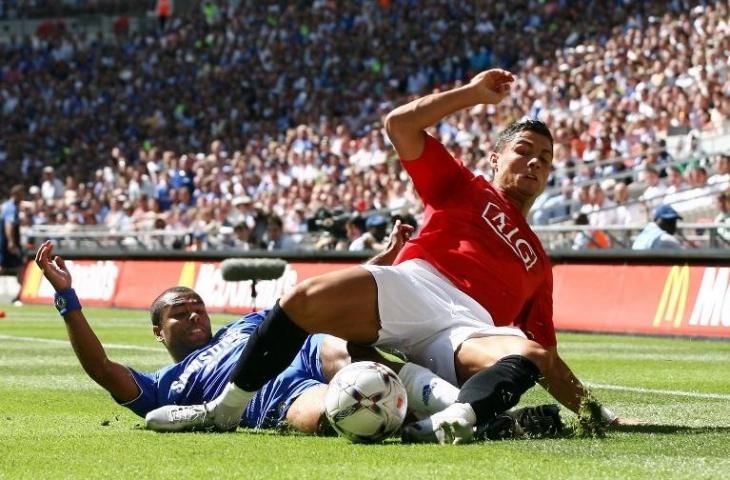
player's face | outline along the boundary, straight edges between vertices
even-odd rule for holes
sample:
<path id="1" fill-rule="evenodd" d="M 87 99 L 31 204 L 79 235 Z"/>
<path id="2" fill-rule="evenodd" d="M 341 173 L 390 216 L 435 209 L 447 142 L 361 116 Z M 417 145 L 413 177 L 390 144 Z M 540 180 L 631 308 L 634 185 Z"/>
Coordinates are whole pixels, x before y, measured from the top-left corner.
<path id="1" fill-rule="evenodd" d="M 173 294 L 168 301 L 169 305 L 163 312 L 158 334 L 170 351 L 187 354 L 207 344 L 212 337 L 210 319 L 204 304 L 197 295 L 190 293 L 183 294 Z"/>
<path id="2" fill-rule="evenodd" d="M 532 131 L 522 131 L 517 134 L 513 140 L 506 145 L 501 153 L 493 153 L 492 160 L 493 168 L 496 168 L 494 183 L 496 187 L 511 196 L 517 196 L 531 201 L 545 189 L 550 171 L 553 157 L 553 146 L 549 138 Z"/>

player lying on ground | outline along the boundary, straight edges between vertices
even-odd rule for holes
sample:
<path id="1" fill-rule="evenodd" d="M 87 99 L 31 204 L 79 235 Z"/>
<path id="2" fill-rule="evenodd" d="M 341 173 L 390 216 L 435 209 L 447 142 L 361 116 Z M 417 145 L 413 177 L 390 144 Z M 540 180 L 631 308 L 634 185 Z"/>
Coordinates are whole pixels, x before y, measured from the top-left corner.
<path id="1" fill-rule="evenodd" d="M 575 412 L 588 393 L 558 354 L 552 316 L 552 277 L 550 261 L 524 218 L 536 197 L 544 190 L 552 161 L 553 141 L 547 126 L 535 120 L 513 123 L 499 135 L 489 159 L 495 174 L 492 184 L 475 175 L 424 130 L 454 112 L 480 104 L 497 104 L 507 95 L 514 77 L 502 69 L 479 73 L 469 84 L 446 92 L 429 95 L 394 110 L 386 119 L 386 129 L 425 206 L 425 222 L 417 238 L 408 241 L 392 266 L 359 266 L 306 280 L 282 298 L 253 333 L 223 394 L 207 406 L 211 414 L 206 418 L 222 430 L 237 422 L 241 412 L 254 393 L 288 366 L 310 333 L 328 333 L 359 344 L 399 349 L 412 361 L 428 368 L 446 380 L 461 387 L 457 403 L 428 419 L 404 428 L 404 441 L 461 443 L 471 440 L 474 425 L 483 425 L 517 403 L 524 392 L 540 381 L 557 400 Z M 615 415 L 604 409 L 605 417 L 613 422 Z"/>
<path id="2" fill-rule="evenodd" d="M 36 263 L 58 293 L 56 305 L 63 315 L 74 351 L 87 374 L 109 392 L 116 401 L 142 417 L 161 406 L 192 405 L 210 401 L 221 393 L 248 338 L 265 317 L 266 312 L 255 312 L 226 325 L 213 335 L 208 314 L 200 296 L 190 288 L 176 287 L 166 290 L 153 302 L 150 311 L 155 339 L 164 344 L 175 363 L 152 373 L 143 373 L 110 360 L 86 319 L 75 296 L 68 293 L 72 283 L 71 275 L 60 257 L 53 257 L 53 245 L 46 241 L 37 252 Z M 327 383 L 337 371 L 352 361 L 345 341 L 328 335 L 315 335 L 308 338 L 293 361 L 284 372 L 262 388 L 248 405 L 241 418 L 240 425 L 253 428 L 270 428 L 285 424 L 298 431 L 309 433 L 316 432 L 324 412 L 323 399 Z M 371 349 L 357 348 L 359 358 L 380 361 L 412 378 L 410 391 L 419 393 L 412 403 L 420 415 L 436 412 L 455 400 L 458 390 L 417 365 L 388 362 Z M 370 262 L 390 264 L 412 229 L 399 223 L 394 228 L 388 248 Z M 164 409 L 165 422 L 157 422 L 155 417 L 147 423 L 151 428 L 161 430 L 177 430 L 180 425 L 175 423 L 177 408 Z M 425 402 L 419 400 L 424 386 L 429 386 L 436 392 Z"/>

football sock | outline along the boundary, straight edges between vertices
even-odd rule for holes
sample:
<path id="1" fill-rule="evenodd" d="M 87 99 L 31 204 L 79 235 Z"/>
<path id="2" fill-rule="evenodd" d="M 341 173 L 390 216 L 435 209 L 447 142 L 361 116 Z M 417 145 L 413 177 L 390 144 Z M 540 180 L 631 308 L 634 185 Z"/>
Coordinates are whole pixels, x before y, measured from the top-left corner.
<path id="1" fill-rule="evenodd" d="M 470 404 L 475 412 L 478 425 L 484 423 L 517 404 L 522 394 L 534 385 L 541 376 L 540 371 L 534 363 L 522 355 L 511 355 L 501 359 L 492 366 L 477 373 L 463 384 L 458 397 L 458 402 Z"/>
<path id="2" fill-rule="evenodd" d="M 277 301 L 275 305 L 263 321 L 251 335 L 243 350 L 231 377 L 231 381 L 243 391 L 252 392 L 259 390 L 265 383 L 283 371 L 294 359 L 309 334 L 292 322 Z"/>
<path id="3" fill-rule="evenodd" d="M 403 365 L 398 374 L 406 387 L 409 408 L 417 418 L 422 418 L 443 410 L 456 402 L 459 394 L 459 389 L 446 381 L 431 371 L 419 365 L 410 362 Z"/>
<path id="4" fill-rule="evenodd" d="M 221 394 L 209 403 L 216 409 L 219 405 L 228 408 L 236 408 L 245 407 L 251 399 L 255 393 L 251 391 L 245 391 L 232 382 L 229 382 L 226 386 Z"/>

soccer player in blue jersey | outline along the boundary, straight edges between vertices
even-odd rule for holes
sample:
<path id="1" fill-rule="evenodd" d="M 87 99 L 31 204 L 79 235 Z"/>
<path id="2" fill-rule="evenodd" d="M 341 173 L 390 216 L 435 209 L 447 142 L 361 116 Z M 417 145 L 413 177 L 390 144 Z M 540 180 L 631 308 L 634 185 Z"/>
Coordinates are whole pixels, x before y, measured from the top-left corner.
<path id="1" fill-rule="evenodd" d="M 19 184 L 13 186 L 10 191 L 10 198 L 0 206 L 0 274 L 15 274 L 19 283 L 22 283 L 23 265 L 23 254 L 21 246 L 20 233 L 20 205 L 24 197 L 24 187 Z M 13 299 L 13 303 L 19 301 L 17 296 Z"/>
<path id="2" fill-rule="evenodd" d="M 201 404 L 213 400 L 222 392 L 250 335 L 264 319 L 267 312 L 252 313 L 223 327 L 213 335 L 208 314 L 201 297 L 190 288 L 174 287 L 163 292 L 153 303 L 150 310 L 154 336 L 166 347 L 175 363 L 152 373 L 143 373 L 110 360 L 82 313 L 80 304 L 71 288 L 72 278 L 62 258 L 53 255 L 53 245 L 46 241 L 37 252 L 36 262 L 57 293 L 55 305 L 64 318 L 70 340 L 80 362 L 87 374 L 110 393 L 117 402 L 141 416 L 147 416 L 147 427 L 159 431 L 189 430 L 189 408 L 185 422 L 175 422 L 181 406 Z M 301 432 L 316 433 L 322 424 L 326 384 L 338 370 L 351 362 L 346 342 L 330 335 L 313 335 L 308 338 L 296 358 L 284 372 L 265 385 L 251 400 L 243 413 L 239 426 L 255 428 L 271 428 L 285 425 Z M 406 377 L 410 403 L 423 409 L 421 413 L 432 413 L 455 401 L 458 390 L 421 367 L 411 364 L 401 369 L 401 375 Z M 387 249 L 369 261 L 375 264 L 390 264 L 413 229 L 397 222 Z M 385 361 L 372 350 L 361 349 L 358 359 Z M 414 394 L 419 397 L 425 385 L 434 391 L 426 398 L 414 398 Z M 199 413 L 202 418 L 208 414 L 202 406 Z M 201 428 L 206 428 L 206 422 L 200 421 Z"/>

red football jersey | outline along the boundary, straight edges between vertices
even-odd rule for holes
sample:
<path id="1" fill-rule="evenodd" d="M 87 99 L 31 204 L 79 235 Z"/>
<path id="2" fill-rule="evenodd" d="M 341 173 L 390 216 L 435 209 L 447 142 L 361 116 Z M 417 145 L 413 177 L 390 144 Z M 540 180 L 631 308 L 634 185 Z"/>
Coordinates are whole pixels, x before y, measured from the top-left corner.
<path id="1" fill-rule="evenodd" d="M 543 249 L 540 241 L 528 225 L 523 215 L 496 189 L 483 177 L 475 175 L 456 159 L 436 140 L 427 135 L 424 150 L 419 159 L 402 162 L 425 206 L 425 219 L 419 234 L 406 244 L 396 259 L 395 264 L 411 259 L 418 258 L 426 260 L 459 288 L 480 303 L 492 316 L 496 326 L 518 326 L 530 338 L 546 347 L 556 346 L 556 340 L 552 317 L 552 273 L 550 261 Z"/>

